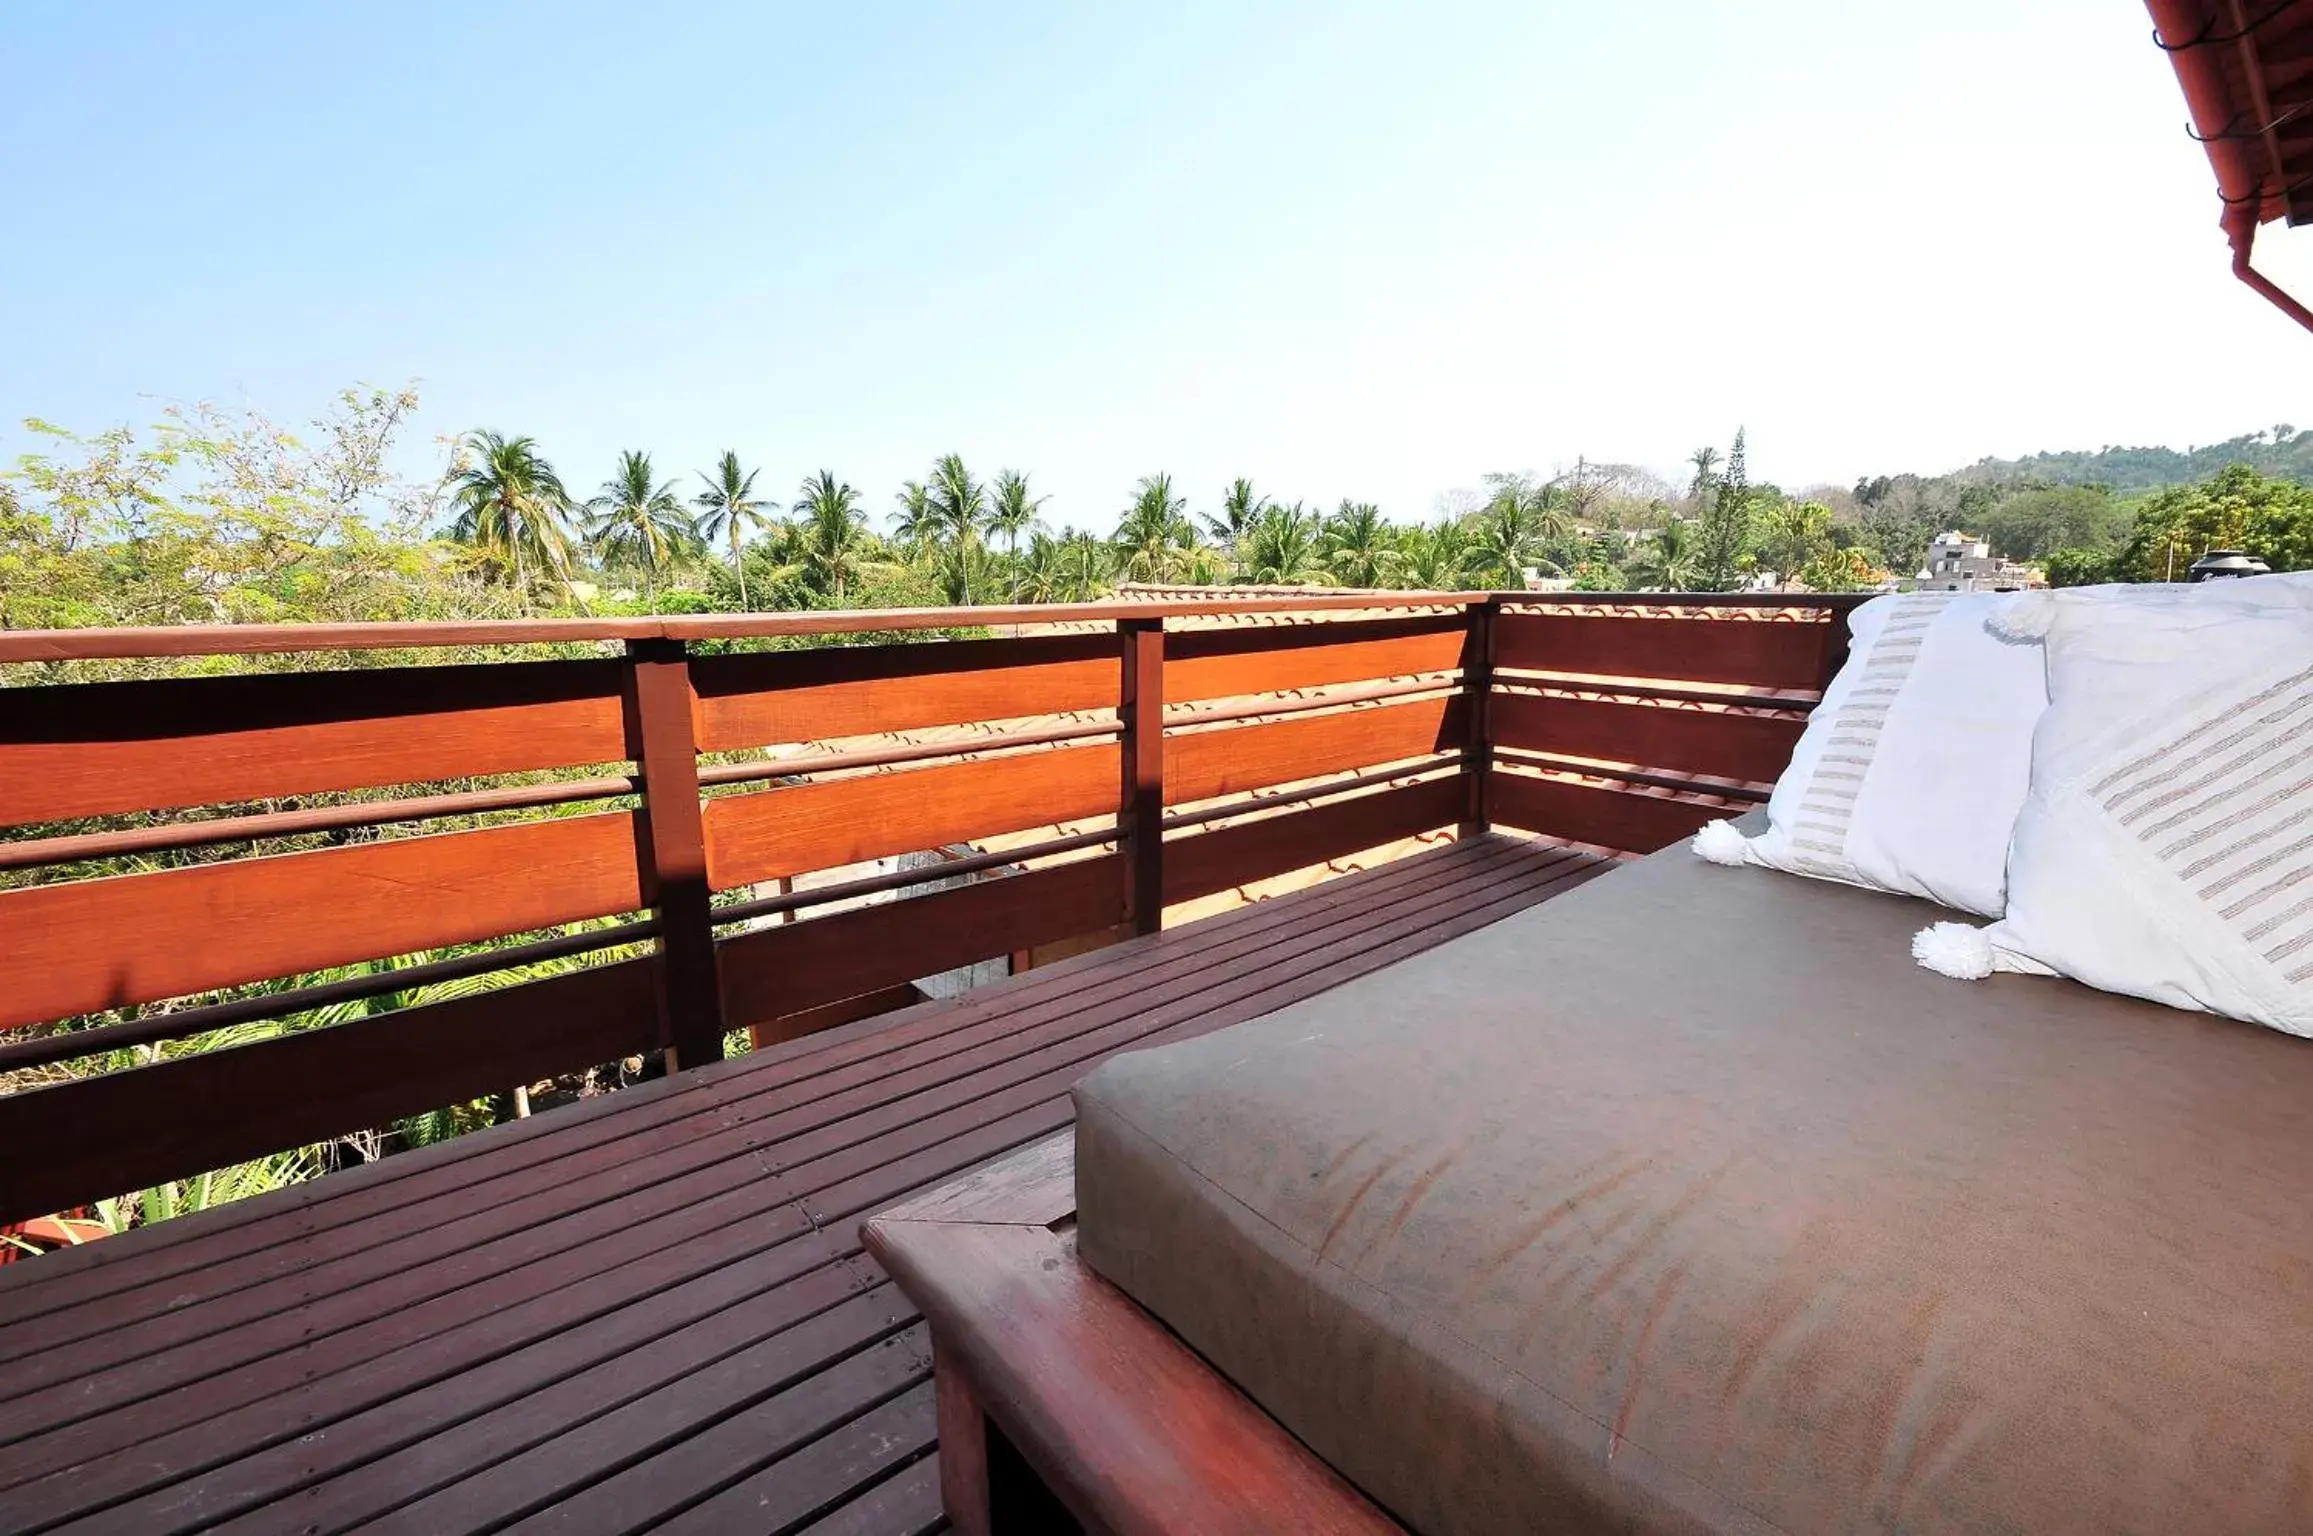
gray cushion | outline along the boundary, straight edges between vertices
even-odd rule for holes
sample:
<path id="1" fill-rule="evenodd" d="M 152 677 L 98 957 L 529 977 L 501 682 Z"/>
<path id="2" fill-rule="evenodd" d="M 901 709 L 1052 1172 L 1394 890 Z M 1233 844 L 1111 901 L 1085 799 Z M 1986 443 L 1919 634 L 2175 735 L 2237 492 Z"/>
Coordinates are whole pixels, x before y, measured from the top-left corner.
<path id="1" fill-rule="evenodd" d="M 1958 983 L 1916 969 L 1907 942 L 1936 908 L 1767 871 L 1704 866 L 1677 848 L 1472 935 L 1245 1026 L 1107 1062 L 1077 1090 L 1081 1252 L 1376 1500 L 1422 1531 L 2313 1531 L 2313 1046 L 2273 1032 L 2030 977 Z"/>

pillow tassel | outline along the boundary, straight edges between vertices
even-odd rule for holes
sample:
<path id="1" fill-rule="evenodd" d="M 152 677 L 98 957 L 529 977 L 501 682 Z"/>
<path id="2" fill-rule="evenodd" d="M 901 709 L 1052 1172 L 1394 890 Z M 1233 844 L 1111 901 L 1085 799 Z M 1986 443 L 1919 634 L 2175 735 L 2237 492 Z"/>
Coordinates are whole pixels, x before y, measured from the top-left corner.
<path id="1" fill-rule="evenodd" d="M 1939 922 L 1917 932 L 1912 942 L 1912 956 L 1922 967 L 1939 974 L 1963 980 L 1980 980 L 1992 974 L 1996 967 L 1993 946 L 1985 930 L 1956 922 Z"/>
<path id="2" fill-rule="evenodd" d="M 1701 859 L 1718 865 L 1735 866 L 1748 862 L 1748 840 L 1736 827 L 1732 820 L 1723 819 L 1704 824 L 1692 839 L 1692 851 Z"/>

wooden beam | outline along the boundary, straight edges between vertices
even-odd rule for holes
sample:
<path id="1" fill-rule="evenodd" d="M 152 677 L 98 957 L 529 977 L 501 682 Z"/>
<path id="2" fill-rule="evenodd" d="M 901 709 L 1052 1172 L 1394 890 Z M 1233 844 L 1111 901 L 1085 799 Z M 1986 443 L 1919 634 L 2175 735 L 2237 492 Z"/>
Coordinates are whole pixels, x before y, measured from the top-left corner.
<path id="1" fill-rule="evenodd" d="M 1071 1223 L 1038 1219 L 1060 1204 L 1073 1213 L 1073 1133 L 1066 1133 L 966 1179 L 965 1186 L 877 1216 L 862 1228 L 865 1245 L 921 1309 L 931 1326 L 941 1414 L 942 1492 L 958 1532 L 1056 1529 L 1041 1498 L 1055 1498 L 1086 1530 L 1152 1536 L 1169 1530 L 1247 1536 L 1289 1531 L 1317 1536 L 1391 1536 L 1401 1529 L 1148 1314 L 1078 1258 Z M 1034 1474 L 1033 1486 L 1007 1485 L 1019 1470 Z M 1006 1467 L 1004 1451 L 1015 1451 L 1024 1467 Z"/>
<path id="2" fill-rule="evenodd" d="M 630 754 L 641 767 L 645 790 L 635 826 L 645 892 L 659 916 L 659 1006 L 670 1070 L 722 1060 L 725 1025 L 710 910 L 705 839 L 697 775 L 696 708 L 684 645 L 671 641 L 629 642 L 626 714 Z"/>
<path id="3" fill-rule="evenodd" d="M 1122 846 L 1130 866 L 1128 920 L 1137 934 L 1155 933 L 1161 928 L 1165 895 L 1163 813 L 1166 796 L 1166 744 L 1163 729 L 1166 636 L 1161 618 L 1126 620 L 1117 626 L 1122 648 L 1121 718 L 1123 722 L 1121 803 L 1127 819 Z"/>
<path id="4" fill-rule="evenodd" d="M 1468 839 L 1489 830 L 1487 796 L 1492 738 L 1491 708 L 1497 604 L 1490 602 L 1466 610 L 1461 666 L 1464 680 L 1466 753 L 1462 769 L 1465 802 L 1457 837 Z"/>
<path id="5" fill-rule="evenodd" d="M 652 961 L 620 962 L 106 1075 L 0 1097 L 0 1220 L 44 1214 L 99 1197 L 186 1177 L 492 1093 L 523 1082 L 598 1065 L 648 1049 L 654 1040 Z"/>

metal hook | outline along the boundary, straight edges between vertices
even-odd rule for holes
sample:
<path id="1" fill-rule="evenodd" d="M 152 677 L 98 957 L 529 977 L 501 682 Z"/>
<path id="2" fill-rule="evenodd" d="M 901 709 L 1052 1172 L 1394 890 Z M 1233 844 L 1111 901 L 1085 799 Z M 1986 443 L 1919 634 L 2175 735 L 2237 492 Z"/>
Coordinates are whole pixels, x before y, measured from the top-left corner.
<path id="1" fill-rule="evenodd" d="M 2236 130 L 2234 125 L 2238 120 L 2238 114 L 2228 119 L 2226 125 L 2214 134 L 2202 136 L 2188 123 L 2186 132 L 2198 143 L 2260 140 L 2267 134 L 2286 125 L 2313 108 L 2313 97 L 2307 100 L 2291 107 L 2260 127 L 2246 130 Z"/>
<path id="2" fill-rule="evenodd" d="M 2194 37 L 2173 45 L 2163 41 L 2156 28 L 2154 35 L 2155 46 L 2169 53 L 2181 53 L 2201 46 L 2234 42 L 2250 37 L 2267 24 L 2293 7 L 2297 0 L 2279 0 L 2269 10 L 2237 31 L 2221 35 L 2213 34 L 2217 19 L 2213 13 Z"/>

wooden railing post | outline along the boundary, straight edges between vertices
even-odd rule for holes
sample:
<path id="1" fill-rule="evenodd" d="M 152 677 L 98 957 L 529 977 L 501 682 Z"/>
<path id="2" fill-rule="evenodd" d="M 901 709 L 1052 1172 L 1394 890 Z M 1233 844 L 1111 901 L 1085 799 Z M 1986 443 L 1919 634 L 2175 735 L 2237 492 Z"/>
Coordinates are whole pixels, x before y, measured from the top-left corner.
<path id="1" fill-rule="evenodd" d="M 1164 881 L 1163 860 L 1163 703 L 1164 634 L 1162 617 L 1119 621 L 1122 674 L 1120 705 L 1122 760 L 1122 808 L 1130 827 L 1120 842 L 1127 859 L 1129 918 L 1135 934 L 1156 933 L 1162 926 Z"/>
<path id="2" fill-rule="evenodd" d="M 1496 618 L 1500 597 L 1491 596 L 1466 608 L 1467 627 L 1462 662 L 1467 713 L 1466 756 L 1462 770 L 1465 794 L 1463 815 L 1456 834 L 1466 839 L 1488 830 L 1490 824 L 1487 790 L 1492 758 L 1489 703 L 1494 666 Z"/>
<path id="3" fill-rule="evenodd" d="M 660 924 L 659 998 L 662 1036 L 669 1048 L 669 1071 L 722 1059 L 725 1028 L 709 899 L 691 687 L 686 648 L 679 640 L 637 640 L 627 642 L 626 718 L 630 752 L 643 778 L 642 806 L 637 823 L 644 892 Z"/>

